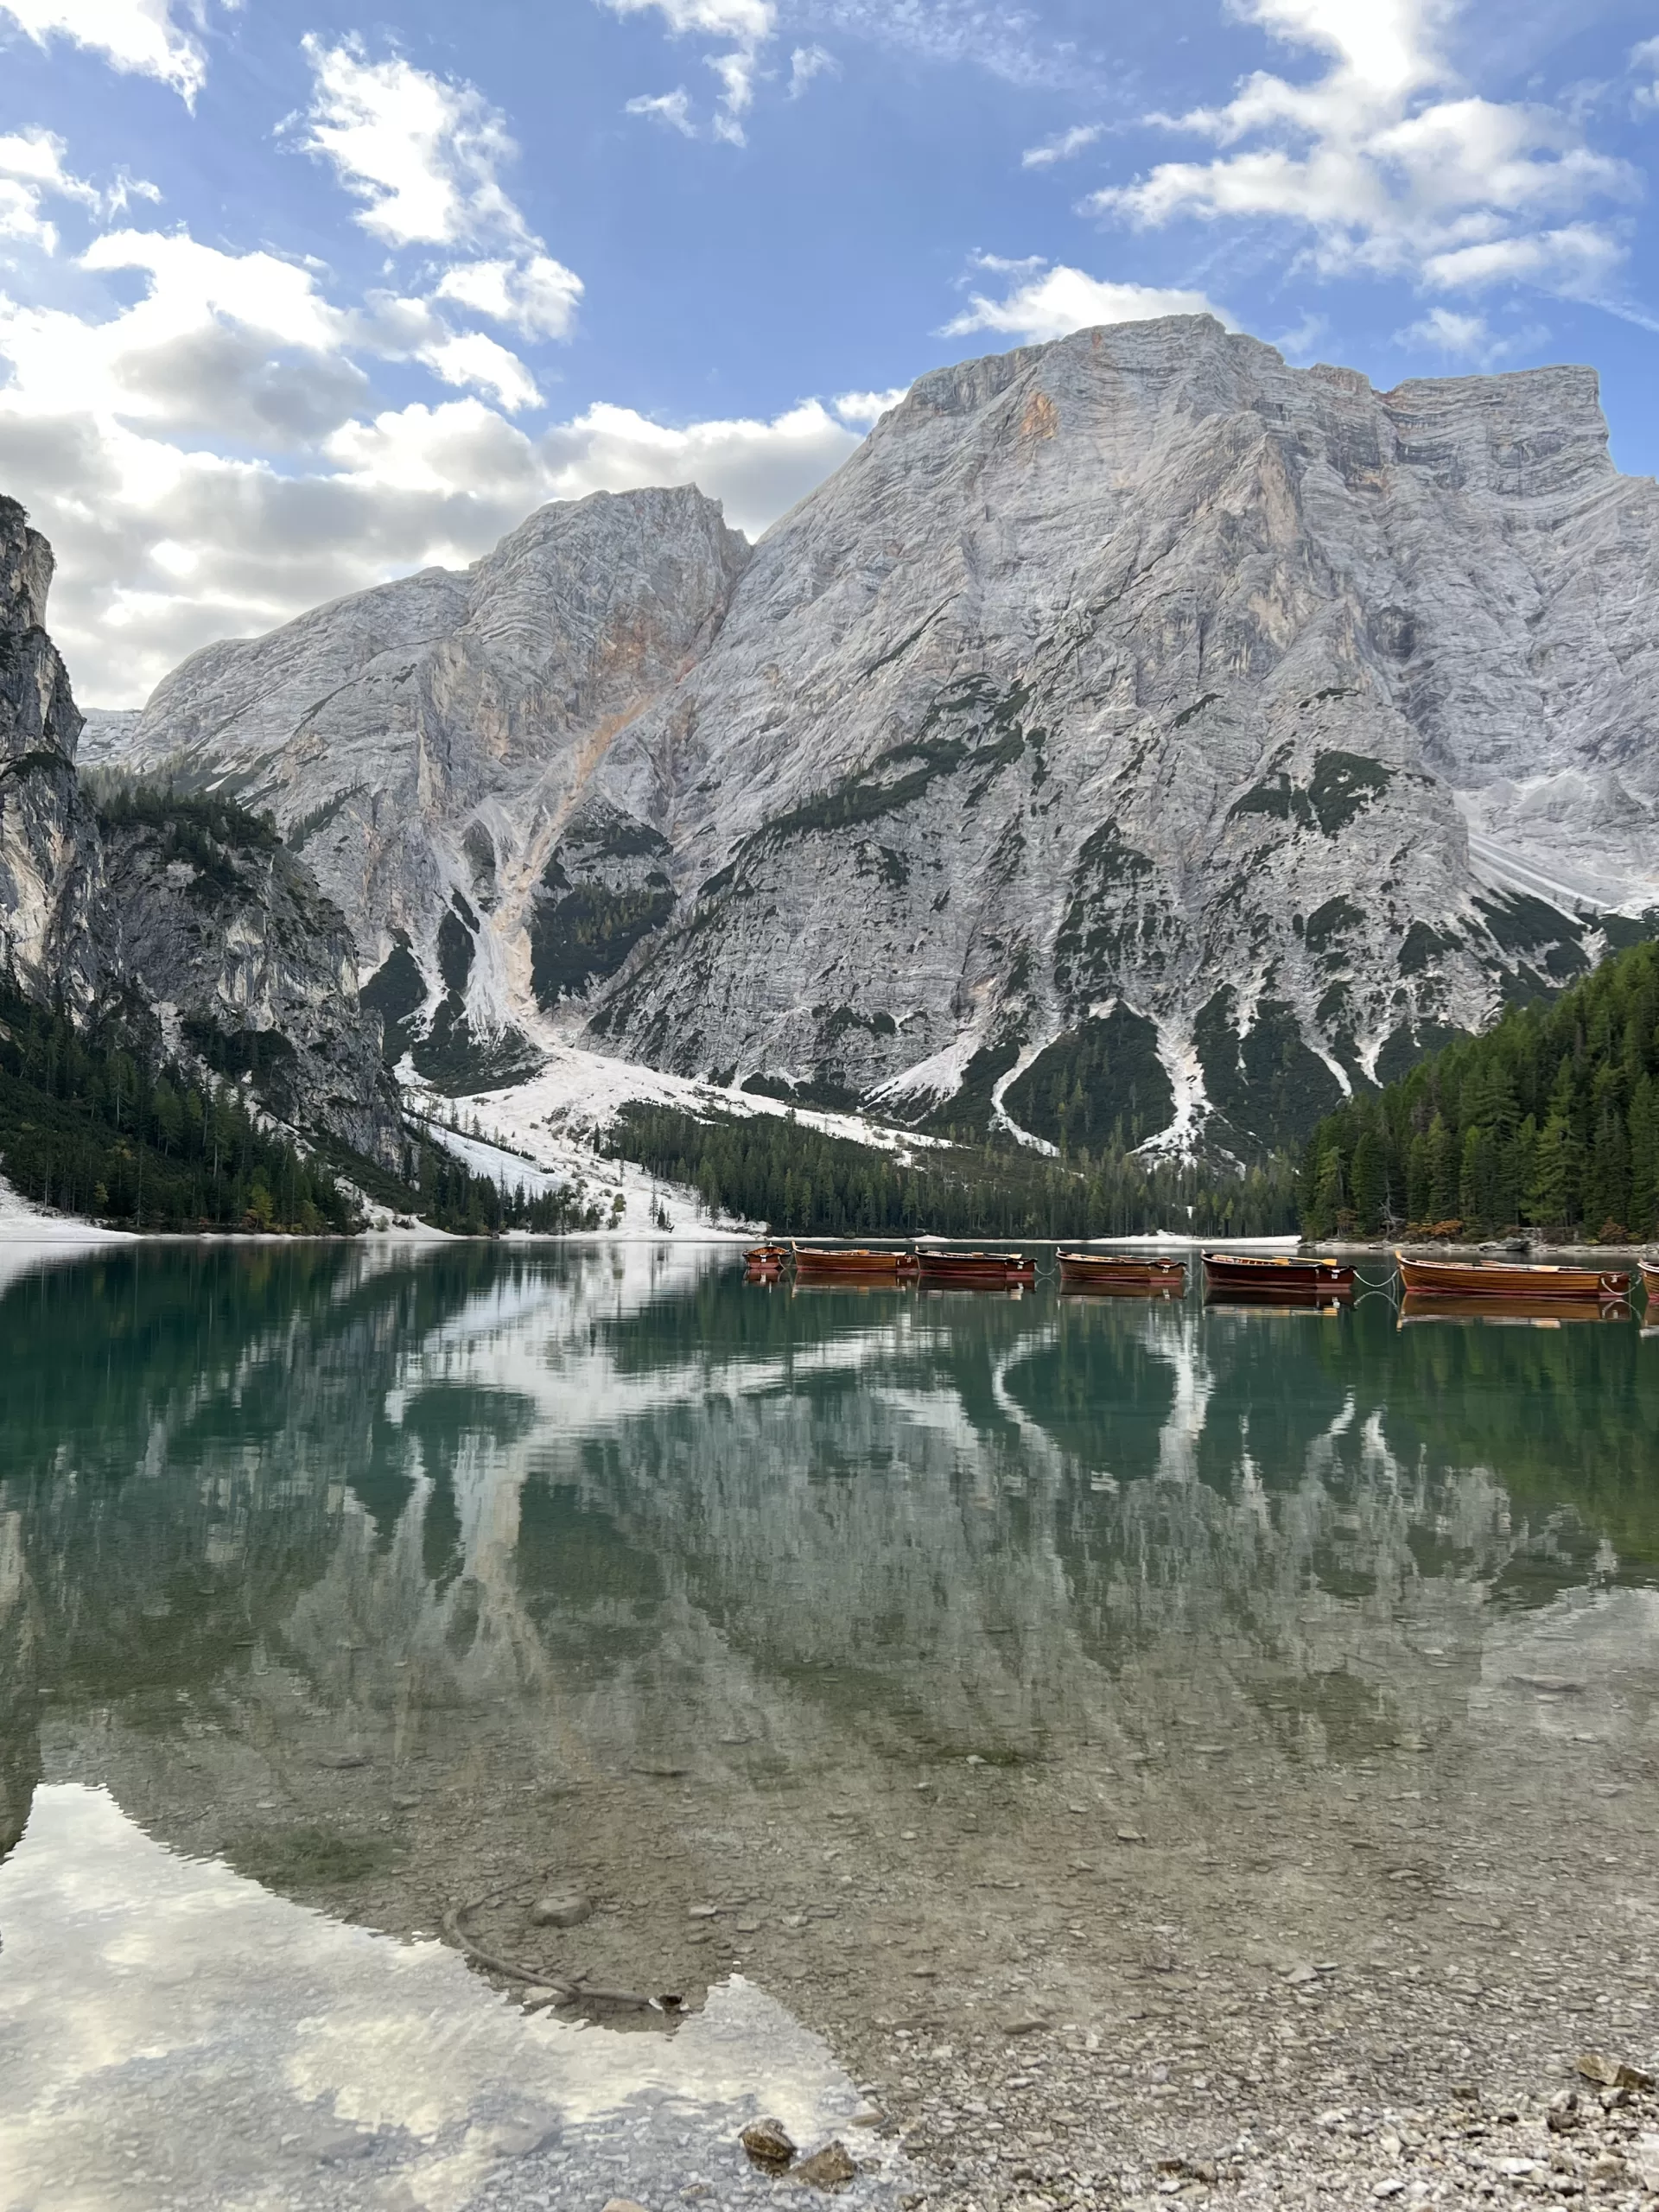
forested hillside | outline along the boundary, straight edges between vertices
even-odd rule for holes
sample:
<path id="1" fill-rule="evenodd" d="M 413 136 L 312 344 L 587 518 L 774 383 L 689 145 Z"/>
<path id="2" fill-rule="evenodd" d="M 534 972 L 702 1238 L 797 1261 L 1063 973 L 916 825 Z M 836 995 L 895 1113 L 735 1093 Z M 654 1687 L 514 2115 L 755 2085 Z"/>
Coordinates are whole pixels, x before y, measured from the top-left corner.
<path id="1" fill-rule="evenodd" d="M 80 1034 L 65 1017 L 29 1002 L 0 982 L 0 1170 L 26 1199 L 129 1230 L 159 1232 L 231 1230 L 313 1235 L 352 1233 L 363 1224 L 356 1192 L 451 1232 L 480 1236 L 517 1227 L 548 1234 L 594 1229 L 601 1217 L 573 1189 L 532 1198 L 476 1174 L 430 1139 L 405 1138 L 399 1176 L 323 1135 L 297 1146 L 290 1134 L 253 1110 L 237 1085 L 147 1058 L 133 1036 L 112 1021 L 93 1035 Z"/>
<path id="2" fill-rule="evenodd" d="M 1307 1147 L 1302 1192 L 1303 1230 L 1311 1236 L 1431 1232 L 1481 1237 L 1518 1226 L 1607 1243 L 1647 1239 L 1659 1228 L 1659 948 L 1645 942 L 1614 957 L 1553 1001 L 1512 1010 L 1485 1036 L 1454 1042 L 1379 1094 L 1358 1096 L 1322 1122 Z"/>
<path id="3" fill-rule="evenodd" d="M 1288 1231 L 1295 1225 L 1294 1163 L 1281 1157 L 1238 1177 L 1195 1165 L 1147 1165 L 1119 1147 L 1052 1161 L 1010 1147 L 957 1147 L 919 1154 L 913 1163 L 773 1115 L 704 1121 L 671 1109 L 638 1107 L 625 1114 L 609 1141 L 613 1154 L 642 1163 L 664 1179 L 692 1186 L 709 1210 L 767 1224 L 775 1233 L 896 1236 L 919 1235 L 1084 1238 L 1169 1230 L 1206 1236 L 1255 1236 Z"/>

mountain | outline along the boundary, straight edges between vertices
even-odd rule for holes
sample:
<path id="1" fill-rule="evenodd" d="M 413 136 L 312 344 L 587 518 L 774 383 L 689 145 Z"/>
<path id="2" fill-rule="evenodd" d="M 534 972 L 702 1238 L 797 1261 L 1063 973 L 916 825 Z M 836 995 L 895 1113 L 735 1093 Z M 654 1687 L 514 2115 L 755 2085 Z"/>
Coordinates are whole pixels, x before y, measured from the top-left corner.
<path id="1" fill-rule="evenodd" d="M 378 1025 L 365 1019 L 356 989 L 356 947 L 343 917 L 272 829 L 222 797 L 183 800 L 149 794 L 95 805 L 77 775 L 76 752 L 82 723 L 65 669 L 44 626 L 54 556 L 16 501 L 0 498 L 0 995 L 63 1014 L 102 1039 L 102 1050 L 130 1046 L 145 1059 L 248 1083 L 264 1109 L 306 1132 L 324 1135 L 390 1166 L 402 1160 L 401 1106 L 380 1061 Z"/>
<path id="2" fill-rule="evenodd" d="M 508 1073 L 535 1064 L 514 1027 L 533 995 L 553 845 L 575 836 L 582 791 L 618 729 L 682 677 L 711 644 L 749 553 L 746 540 L 725 528 L 717 505 L 690 488 L 591 499 L 540 510 L 465 575 L 435 569 L 324 607 L 260 640 L 207 647 L 162 682 L 135 728 L 111 734 L 108 759 L 268 810 L 353 927 L 371 1002 L 426 1073 Z M 424 1009 L 417 1035 L 398 1025 Z"/>
<path id="3" fill-rule="evenodd" d="M 1273 348 L 1194 316 L 1096 330 L 925 376 L 839 472 L 748 550 L 696 491 L 603 496 L 541 511 L 465 575 L 432 570 L 324 608 L 257 641 L 210 647 L 167 678 L 118 747 L 124 762 L 267 805 L 352 925 L 365 997 L 426 1071 L 459 1089 L 513 1074 L 556 1035 L 663 1068 L 976 1133 L 998 1122 L 1049 1145 L 1147 1141 L 1251 1158 L 1516 999 L 1554 990 L 1658 914 L 1659 491 L 1613 468 L 1592 372 L 1573 367 L 1373 388 L 1352 370 L 1290 368 Z"/>

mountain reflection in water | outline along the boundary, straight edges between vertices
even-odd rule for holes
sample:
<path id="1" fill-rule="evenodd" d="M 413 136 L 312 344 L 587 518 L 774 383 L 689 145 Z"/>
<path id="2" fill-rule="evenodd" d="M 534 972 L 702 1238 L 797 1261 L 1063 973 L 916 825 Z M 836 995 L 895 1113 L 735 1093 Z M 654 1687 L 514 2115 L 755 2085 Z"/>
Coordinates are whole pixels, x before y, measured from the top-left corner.
<path id="1" fill-rule="evenodd" d="M 1632 1327 L 1550 1332 L 1458 1327 L 1400 1332 L 1381 1303 L 1335 1316 L 1205 1313 L 1198 1303 L 778 1295 L 746 1286 L 724 1255 L 621 1247 L 534 1253 L 469 1246 L 387 1256 L 316 1247 L 137 1251 L 23 1274 L 4 1295 L 0 1587 L 5 1707 L 0 1741 L 0 1837 L 16 1837 L 36 1770 L 41 1690 L 54 1721 L 139 1705 L 181 1726 L 193 1701 L 277 1662 L 348 1735 L 385 1724 L 410 1747 L 434 1704 L 485 1705 L 543 1760 L 683 1758 L 702 1765 L 810 1758 L 850 1722 L 867 1746 L 1015 1758 L 1096 1729 L 1103 1703 L 1133 1734 L 1122 1679 L 1211 1673 L 1274 1691 L 1278 1727 L 1325 1756 L 1435 1719 L 1448 1686 L 1412 1660 L 1405 1624 L 1429 1604 L 1454 1611 L 1541 1605 L 1565 1590 L 1648 1582 L 1659 1559 L 1659 1502 L 1649 1473 L 1659 1367 Z"/>
<path id="2" fill-rule="evenodd" d="M 39 1783 L 103 1789 L 148 1836 L 359 1926 L 430 1937 L 462 1903 L 485 1948 L 552 1974 L 683 1999 L 681 2007 L 607 2020 L 626 2041 L 756 1987 L 902 2097 L 904 2036 L 987 2033 L 1011 2004 L 1124 2050 L 1182 2023 L 1195 2080 L 1226 2082 L 1233 2126 L 1257 2124 L 1260 2083 L 1302 2062 L 1257 2054 L 1251 2029 L 1262 1958 L 1347 1962 L 1317 2004 L 1331 2022 L 1317 2095 L 1395 2096 L 1414 2052 L 1363 1993 L 1371 1961 L 1454 1955 L 1491 1989 L 1504 2065 L 1535 2064 L 1553 2005 L 1605 2006 L 1611 1927 L 1659 1929 L 1659 1902 L 1630 1869 L 1659 1808 L 1659 1490 L 1652 1473 L 1659 1355 L 1632 1324 L 1567 1329 L 1414 1324 L 1379 1298 L 1329 1315 L 1147 1301 L 788 1291 L 746 1284 L 730 1253 L 664 1246 L 163 1249 L 22 1268 L 0 1296 L 0 1857 L 16 1841 Z M 596 1910 L 570 1929 L 535 1926 L 529 1907 L 547 1883 L 584 1891 Z M 1633 1962 L 1604 2031 L 1646 2005 Z"/>

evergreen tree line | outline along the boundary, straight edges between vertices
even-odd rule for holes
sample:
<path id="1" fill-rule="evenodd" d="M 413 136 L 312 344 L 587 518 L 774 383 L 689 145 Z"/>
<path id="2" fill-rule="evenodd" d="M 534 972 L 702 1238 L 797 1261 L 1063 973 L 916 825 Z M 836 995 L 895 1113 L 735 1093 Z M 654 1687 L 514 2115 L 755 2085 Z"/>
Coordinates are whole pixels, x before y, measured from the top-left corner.
<path id="1" fill-rule="evenodd" d="M 344 1178 L 378 1202 L 457 1235 L 499 1235 L 511 1228 L 556 1235 L 600 1227 L 601 1212 L 569 1187 L 534 1198 L 478 1173 L 419 1132 L 405 1141 L 399 1177 L 335 1143 L 305 1151 L 261 1125 L 232 1086 L 191 1077 L 169 1062 L 150 1063 L 121 1034 L 83 1035 L 65 1018 L 0 986 L 0 1170 L 26 1198 L 125 1229 L 146 1231 L 270 1231 L 304 1235 L 352 1234 L 362 1226 L 360 1210 Z"/>
<path id="2" fill-rule="evenodd" d="M 1436 1234 L 1479 1237 L 1526 1226 L 1579 1241 L 1618 1243 L 1652 1237 L 1659 1229 L 1659 947 L 1645 942 L 1612 957 L 1553 1001 L 1511 1010 L 1484 1036 L 1455 1041 L 1382 1092 L 1356 1097 L 1320 1123 L 1307 1147 L 1301 1186 L 1301 1225 L 1308 1236 Z"/>
<path id="3" fill-rule="evenodd" d="M 0 1162 L 9 1180 L 26 1198 L 124 1227 L 148 1230 L 277 1229 L 303 1234 L 346 1233 L 357 1225 L 353 1205 L 330 1173 L 259 1126 L 232 1090 L 193 1081 L 168 1063 L 150 1067 L 123 1042 L 82 1037 L 63 1016 L 0 989 Z"/>
<path id="4" fill-rule="evenodd" d="M 692 1186 L 707 1211 L 766 1223 L 773 1233 L 841 1236 L 1077 1238 L 1135 1234 L 1163 1229 L 1206 1236 L 1277 1234 L 1294 1230 L 1298 1185 L 1294 1163 L 1280 1162 L 1234 1177 L 1192 1166 L 1147 1166 L 1114 1148 L 1073 1166 L 1004 1148 L 954 1149 L 902 1164 L 887 1154 L 772 1114 L 708 1120 L 667 1108 L 636 1108 L 622 1117 L 606 1141 L 611 1154 L 639 1162 L 663 1179 Z"/>

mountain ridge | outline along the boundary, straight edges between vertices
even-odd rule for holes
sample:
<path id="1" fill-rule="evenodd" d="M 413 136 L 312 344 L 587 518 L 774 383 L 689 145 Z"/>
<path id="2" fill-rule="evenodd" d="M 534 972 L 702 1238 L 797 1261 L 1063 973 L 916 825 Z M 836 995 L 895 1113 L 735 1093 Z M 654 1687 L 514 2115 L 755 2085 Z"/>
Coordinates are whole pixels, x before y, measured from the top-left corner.
<path id="1" fill-rule="evenodd" d="M 1317 1116 L 1516 996 L 1557 988 L 1605 946 L 1603 912 L 1659 907 L 1652 830 L 1659 801 L 1659 492 L 1613 469 L 1592 371 L 1553 368 L 1373 388 L 1353 370 L 1290 368 L 1273 348 L 1196 316 L 1101 329 L 931 372 L 844 465 L 748 549 L 696 491 L 607 495 L 539 512 L 472 569 L 383 585 L 249 644 L 207 648 L 157 688 L 122 757 L 268 804 L 352 920 L 364 986 L 404 1048 L 459 1088 L 533 1064 L 538 1039 L 564 1037 L 682 1074 L 1054 1144 L 1072 1127 L 1243 1159 L 1306 1134 Z M 453 626 L 393 668 L 374 626 L 463 605 Z M 1538 895 L 1556 865 L 1593 892 Z M 377 831 L 378 803 L 401 804 L 404 824 Z"/>

